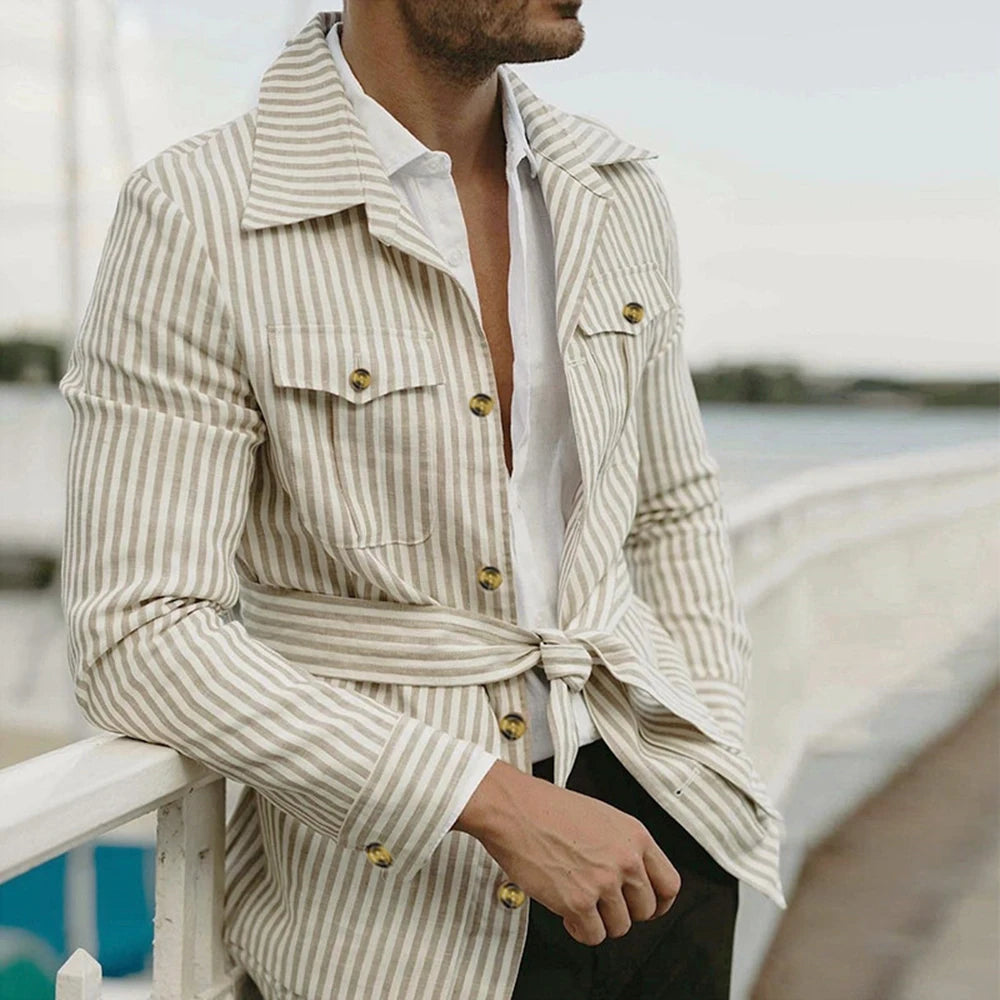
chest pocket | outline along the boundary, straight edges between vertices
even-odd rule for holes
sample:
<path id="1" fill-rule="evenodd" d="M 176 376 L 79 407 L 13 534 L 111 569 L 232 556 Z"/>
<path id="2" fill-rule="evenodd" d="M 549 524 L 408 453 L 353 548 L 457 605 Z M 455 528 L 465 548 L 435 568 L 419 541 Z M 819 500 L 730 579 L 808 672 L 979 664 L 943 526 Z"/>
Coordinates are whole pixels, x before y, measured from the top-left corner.
<path id="1" fill-rule="evenodd" d="M 437 457 L 440 449 L 445 376 L 435 341 L 428 333 L 412 329 L 331 325 L 269 325 L 267 333 L 273 395 L 270 418 L 278 456 L 293 502 L 301 505 L 308 524 L 337 547 L 362 547 L 423 542 L 435 528 L 438 508 Z"/>
<path id="2" fill-rule="evenodd" d="M 644 263 L 596 273 L 589 281 L 577 322 L 576 353 L 577 377 L 584 381 L 584 396 L 598 403 L 606 419 L 602 420 L 604 439 L 595 443 L 598 464 L 602 467 L 612 459 L 624 436 L 634 439 L 634 423 L 631 419 L 646 362 L 663 348 L 673 334 L 680 307 L 666 277 L 655 263 Z"/>
<path id="3" fill-rule="evenodd" d="M 584 299 L 578 321 L 578 328 L 586 337 L 613 334 L 634 339 L 633 347 L 640 345 L 640 354 L 645 349 L 656 350 L 670 331 L 672 317 L 680 306 L 666 277 L 655 262 L 625 266 L 596 274 L 591 280 Z"/>

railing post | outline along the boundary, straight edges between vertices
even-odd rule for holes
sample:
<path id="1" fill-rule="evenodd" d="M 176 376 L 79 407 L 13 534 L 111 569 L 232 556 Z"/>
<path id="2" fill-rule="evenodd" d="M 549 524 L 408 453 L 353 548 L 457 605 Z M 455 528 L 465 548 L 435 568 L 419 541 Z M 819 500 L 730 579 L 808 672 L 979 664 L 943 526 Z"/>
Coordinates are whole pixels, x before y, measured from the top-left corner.
<path id="1" fill-rule="evenodd" d="M 56 1000 L 99 1000 L 101 993 L 102 971 L 98 962 L 82 948 L 78 948 L 62 966 L 57 973 L 56 990 Z"/>
<path id="2" fill-rule="evenodd" d="M 221 938 L 223 919 L 225 812 L 225 781 L 220 779 L 189 792 L 182 797 L 161 807 L 157 816 L 156 895 L 152 1000 L 187 1000 L 214 987 L 224 988 L 226 983 L 226 958 Z"/>

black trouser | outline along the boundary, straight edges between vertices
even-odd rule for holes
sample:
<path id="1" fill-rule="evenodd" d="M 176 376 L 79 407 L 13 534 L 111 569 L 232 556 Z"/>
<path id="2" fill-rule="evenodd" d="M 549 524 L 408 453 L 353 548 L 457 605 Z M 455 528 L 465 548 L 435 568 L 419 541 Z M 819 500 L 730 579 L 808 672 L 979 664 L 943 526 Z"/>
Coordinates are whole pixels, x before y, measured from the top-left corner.
<path id="1" fill-rule="evenodd" d="M 681 889 L 668 913 L 652 921 L 636 921 L 622 938 L 607 938 L 597 946 L 584 945 L 570 936 L 560 917 L 534 900 L 530 900 L 528 934 L 511 1000 L 729 1000 L 733 940 L 738 903 L 738 880 L 719 865 L 694 838 L 653 799 L 610 750 L 602 738 L 580 747 L 566 787 L 602 800 L 640 819 L 681 876 Z M 533 775 L 553 780 L 553 757 L 533 763 Z"/>

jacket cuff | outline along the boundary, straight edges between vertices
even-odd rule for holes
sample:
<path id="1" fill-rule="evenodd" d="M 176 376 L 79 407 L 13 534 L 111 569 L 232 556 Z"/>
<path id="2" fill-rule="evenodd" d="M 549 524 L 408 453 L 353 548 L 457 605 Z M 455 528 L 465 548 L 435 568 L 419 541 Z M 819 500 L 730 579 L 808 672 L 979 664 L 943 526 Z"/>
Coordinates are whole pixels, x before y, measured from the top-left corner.
<path id="1" fill-rule="evenodd" d="M 343 822 L 338 841 L 345 849 L 358 850 L 360 862 L 383 870 L 386 876 L 406 883 L 422 869 L 449 831 L 483 776 L 499 758 L 474 742 L 451 735 L 405 714 L 398 721 L 368 779 Z"/>

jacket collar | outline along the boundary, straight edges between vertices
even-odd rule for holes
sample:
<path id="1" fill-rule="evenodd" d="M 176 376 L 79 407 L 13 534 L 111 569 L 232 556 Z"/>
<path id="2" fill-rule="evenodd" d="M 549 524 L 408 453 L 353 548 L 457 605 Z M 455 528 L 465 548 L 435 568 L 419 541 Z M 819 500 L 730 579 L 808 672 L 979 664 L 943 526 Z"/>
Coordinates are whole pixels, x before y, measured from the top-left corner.
<path id="1" fill-rule="evenodd" d="M 399 170 L 411 167 L 414 161 L 426 160 L 431 151 L 385 108 L 365 92 L 344 55 L 339 37 L 339 21 L 335 21 L 326 35 L 328 45 L 346 94 L 390 178 Z M 537 176 L 537 159 L 528 142 L 519 108 L 513 94 L 505 66 L 500 66 L 498 73 L 503 125 L 506 138 L 508 165 L 515 169 L 522 159 L 527 158 L 532 176 Z"/>
<path id="2" fill-rule="evenodd" d="M 364 203 L 372 232 L 391 241 L 408 222 L 386 172 L 352 106 L 328 46 L 326 34 L 342 17 L 342 11 L 319 11 L 285 47 L 263 76 L 257 107 L 248 192 L 241 219 L 242 230 L 262 229 L 331 214 Z M 653 158 L 659 154 L 623 141 L 599 124 L 561 111 L 540 99 L 508 65 L 502 68 L 518 108 L 532 155 L 548 159 L 602 198 L 610 195 L 609 185 L 593 167 L 625 160 Z"/>

